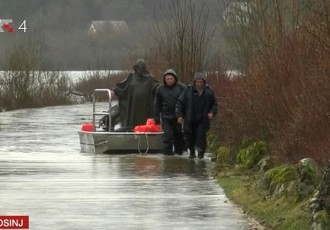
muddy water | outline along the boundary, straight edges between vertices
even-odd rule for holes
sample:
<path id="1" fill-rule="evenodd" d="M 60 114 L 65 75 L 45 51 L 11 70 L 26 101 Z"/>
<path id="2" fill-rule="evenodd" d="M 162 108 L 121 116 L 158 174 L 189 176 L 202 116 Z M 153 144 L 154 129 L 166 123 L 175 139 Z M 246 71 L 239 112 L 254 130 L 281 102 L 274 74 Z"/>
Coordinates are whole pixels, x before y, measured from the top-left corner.
<path id="1" fill-rule="evenodd" d="M 81 153 L 77 131 L 83 121 L 90 121 L 91 104 L 49 107 L 38 109 L 27 109 L 0 113 L 0 215 L 28 215 L 30 219 L 30 229 L 208 229 L 248 229 L 246 218 L 226 197 L 221 189 L 210 176 L 211 163 L 208 158 L 201 160 L 188 160 L 187 155 L 171 157 L 159 154 L 147 155 L 136 154 L 124 155 L 91 154 Z"/>

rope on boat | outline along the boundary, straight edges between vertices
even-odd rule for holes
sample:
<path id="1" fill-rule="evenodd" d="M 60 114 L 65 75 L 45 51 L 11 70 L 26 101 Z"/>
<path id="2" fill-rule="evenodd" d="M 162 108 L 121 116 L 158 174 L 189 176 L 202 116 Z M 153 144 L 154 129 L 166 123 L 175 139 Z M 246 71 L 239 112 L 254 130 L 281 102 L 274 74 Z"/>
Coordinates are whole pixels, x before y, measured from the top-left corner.
<path id="1" fill-rule="evenodd" d="M 145 151 L 146 152 L 142 152 L 140 148 L 141 146 L 140 147 L 141 142 L 141 138 L 140 135 L 134 135 L 137 140 L 138 138 L 138 152 L 141 154 L 146 154 L 149 150 L 149 144 L 148 135 L 149 134 L 145 133 L 146 143 L 147 147 Z"/>

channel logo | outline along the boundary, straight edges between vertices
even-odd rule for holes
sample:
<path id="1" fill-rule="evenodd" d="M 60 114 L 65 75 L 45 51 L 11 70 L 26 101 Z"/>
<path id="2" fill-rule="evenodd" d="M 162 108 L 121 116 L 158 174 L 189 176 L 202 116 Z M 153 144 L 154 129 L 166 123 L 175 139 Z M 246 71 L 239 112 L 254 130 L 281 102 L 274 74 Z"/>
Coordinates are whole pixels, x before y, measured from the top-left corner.
<path id="1" fill-rule="evenodd" d="M 14 31 L 14 27 L 12 26 L 13 22 L 13 19 L 0 19 L 0 33 L 3 32 L 13 33 Z M 17 29 L 22 31 L 25 32 L 27 31 L 27 24 L 26 20 L 24 20 Z"/>
<path id="2" fill-rule="evenodd" d="M 10 33 L 14 31 L 12 25 L 11 27 L 11 23 L 14 21 L 11 19 L 0 19 L 0 32 L 10 32 Z"/>
<path id="3" fill-rule="evenodd" d="M 29 229 L 29 216 L 0 216 L 0 229 Z"/>

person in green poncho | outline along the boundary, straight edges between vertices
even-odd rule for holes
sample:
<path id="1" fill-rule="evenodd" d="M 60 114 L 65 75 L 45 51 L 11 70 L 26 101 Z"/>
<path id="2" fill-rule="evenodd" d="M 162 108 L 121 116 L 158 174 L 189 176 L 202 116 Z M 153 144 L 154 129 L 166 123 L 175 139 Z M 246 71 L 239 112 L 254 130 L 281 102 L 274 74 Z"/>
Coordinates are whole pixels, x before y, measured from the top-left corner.
<path id="1" fill-rule="evenodd" d="M 161 84 L 148 72 L 145 61 L 142 59 L 138 59 L 133 67 L 135 73 L 130 73 L 126 79 L 121 82 L 117 83 L 113 89 L 113 96 L 117 96 L 119 103 L 119 110 L 121 123 L 122 127 L 126 130 L 134 129 L 135 126 L 145 124 L 147 119 L 153 117 L 153 103 L 157 87 Z"/>

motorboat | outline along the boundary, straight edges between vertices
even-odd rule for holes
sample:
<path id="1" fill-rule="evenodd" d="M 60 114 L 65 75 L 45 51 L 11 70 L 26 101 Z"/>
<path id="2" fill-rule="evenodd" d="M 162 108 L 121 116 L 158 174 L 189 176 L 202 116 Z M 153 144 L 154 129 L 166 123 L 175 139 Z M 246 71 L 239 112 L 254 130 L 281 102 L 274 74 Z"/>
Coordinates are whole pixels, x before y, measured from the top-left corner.
<path id="1" fill-rule="evenodd" d="M 111 90 L 107 89 L 95 89 L 93 93 L 93 106 L 92 117 L 93 119 L 91 123 L 83 123 L 80 130 L 78 131 L 80 142 L 80 146 L 81 152 L 94 153 L 102 153 L 119 154 L 128 153 L 140 153 L 144 154 L 151 153 L 160 153 L 162 150 L 162 139 L 163 133 L 161 130 L 143 131 L 136 131 L 121 129 L 116 129 L 114 123 L 117 119 L 119 114 L 118 106 L 112 106 L 111 94 Z M 97 111 L 96 105 L 98 100 L 97 96 L 102 93 L 107 95 L 108 101 L 108 111 Z"/>

